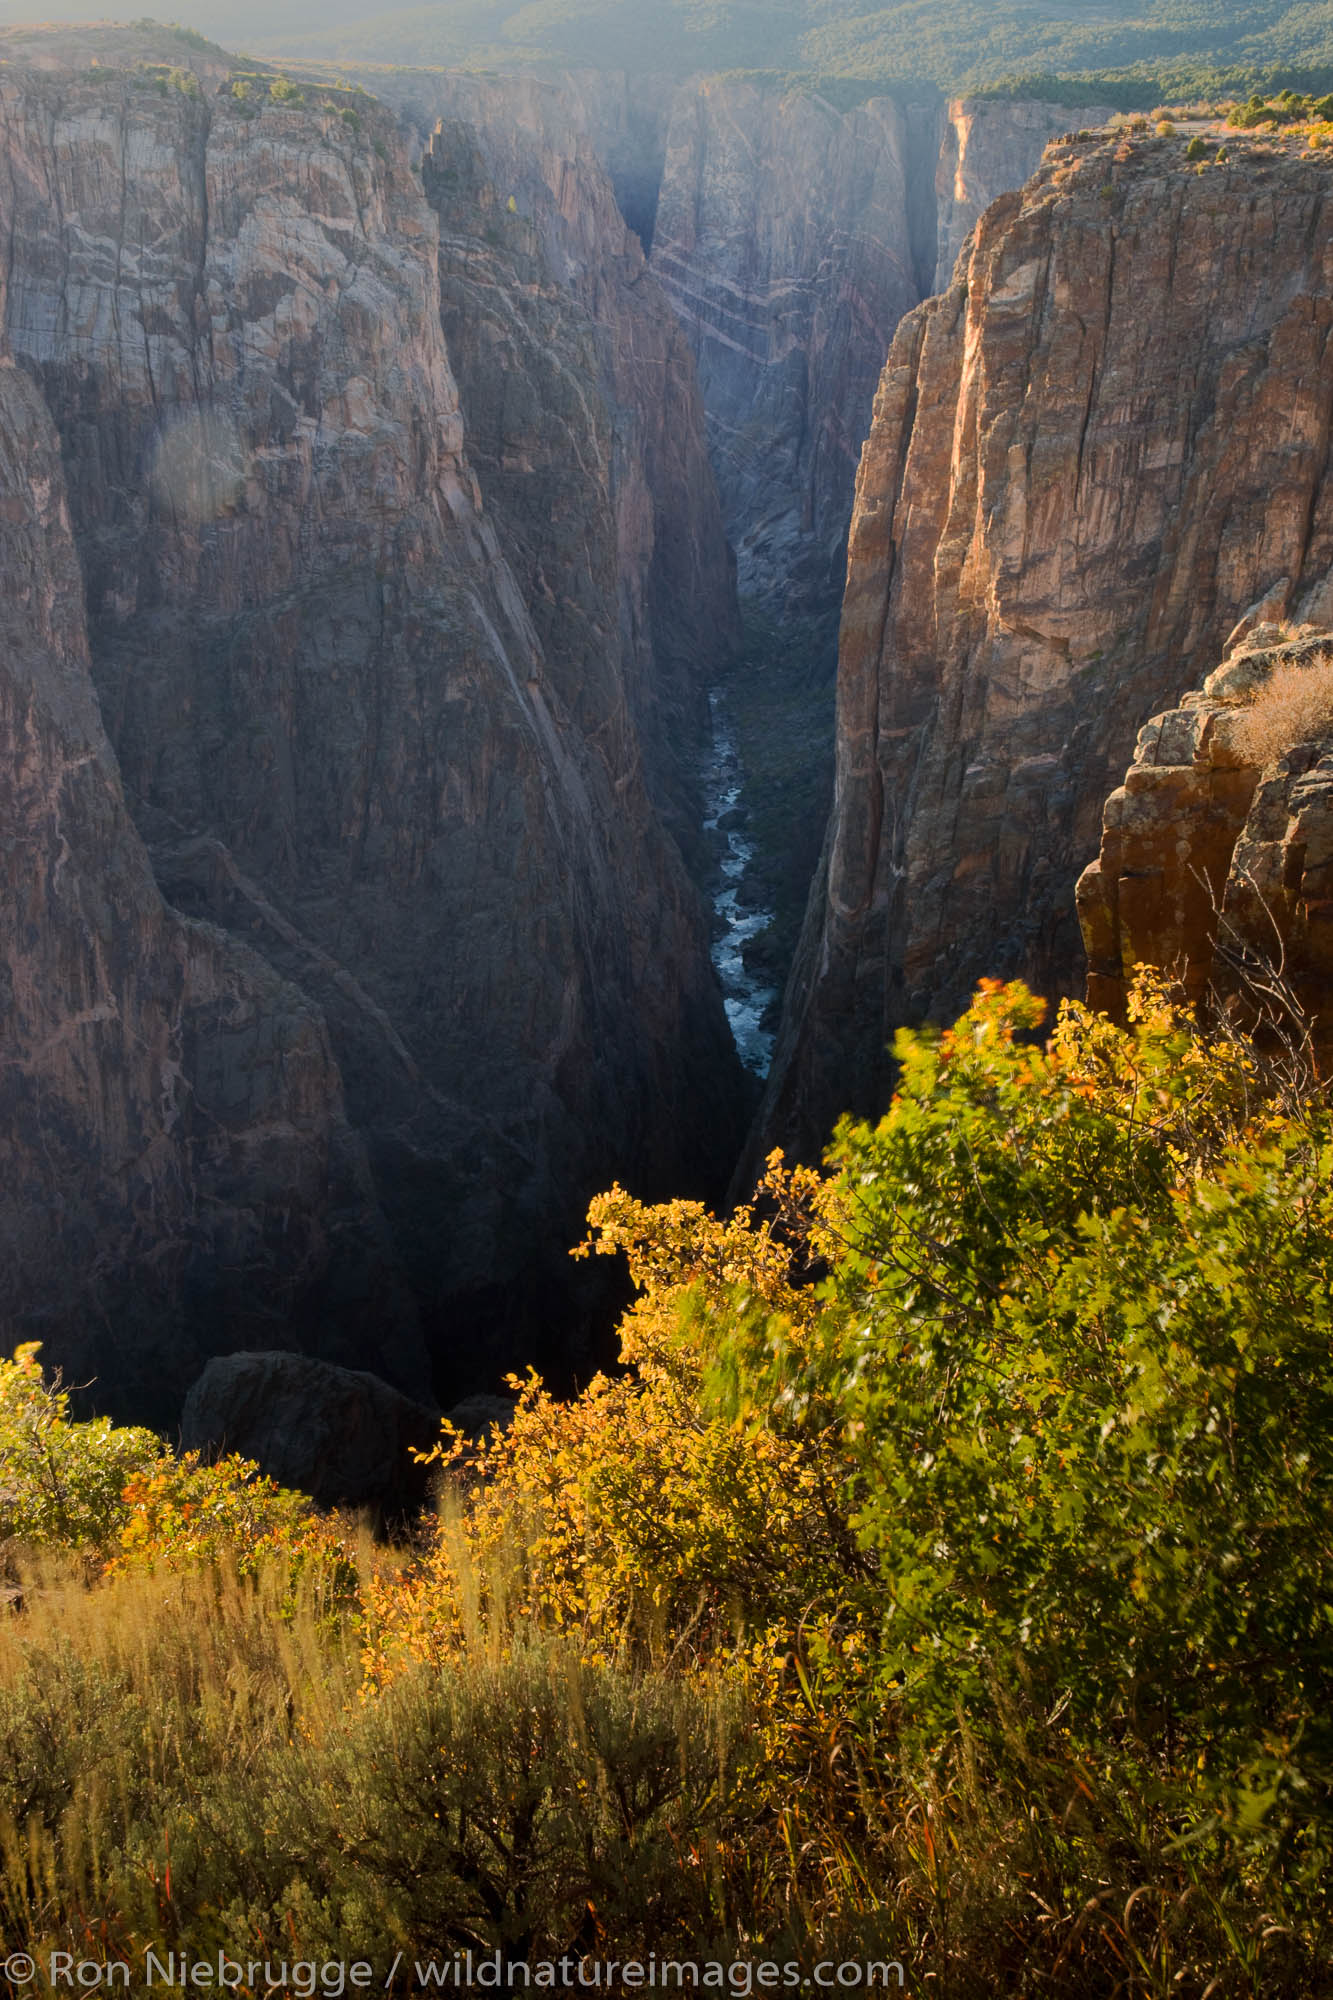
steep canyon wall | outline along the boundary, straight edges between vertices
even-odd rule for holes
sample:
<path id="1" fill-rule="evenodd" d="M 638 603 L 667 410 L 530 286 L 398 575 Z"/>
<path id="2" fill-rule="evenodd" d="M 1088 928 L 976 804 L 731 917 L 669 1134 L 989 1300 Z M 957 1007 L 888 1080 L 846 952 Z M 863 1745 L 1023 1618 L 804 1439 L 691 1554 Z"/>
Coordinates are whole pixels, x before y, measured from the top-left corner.
<path id="1" fill-rule="evenodd" d="M 972 223 L 996 195 L 1019 187 L 1037 167 L 1046 141 L 1072 127 L 1103 122 L 1105 109 L 969 98 L 928 102 L 883 95 L 842 110 L 808 89 L 784 92 L 734 78 L 674 79 L 609 71 L 491 77 L 367 67 L 339 68 L 396 108 L 424 145 L 438 120 L 466 119 L 487 149 L 505 151 L 513 133 L 539 132 L 547 161 L 563 155 L 572 174 L 589 147 L 606 170 L 625 221 L 637 233 L 695 355 L 726 530 L 736 552 L 740 589 L 777 615 L 813 615 L 832 625 L 840 601 L 855 472 L 885 354 L 901 315 L 946 281 Z"/>
<path id="2" fill-rule="evenodd" d="M 820 609 L 841 594 L 851 481 L 884 354 L 900 317 L 921 297 L 909 229 L 914 174 L 929 170 L 911 146 L 907 115 L 889 98 L 842 115 L 809 94 L 783 98 L 752 85 L 706 81 L 673 107 L 651 261 L 694 347 L 707 411 L 713 460 L 745 590 L 770 602 Z"/>
<path id="3" fill-rule="evenodd" d="M 463 408 L 470 458 L 555 672 L 574 711 L 611 699 L 612 681 L 627 693 L 650 787 L 682 843 L 695 837 L 699 816 L 691 780 L 707 725 L 706 668 L 724 660 L 740 638 L 733 578 L 715 483 L 709 467 L 699 388 L 688 344 L 619 209 L 608 175 L 559 96 L 533 78 L 487 79 L 458 76 L 436 84 L 440 121 L 421 161 L 425 190 L 441 221 L 441 317 Z"/>
<path id="4" fill-rule="evenodd" d="M 164 904 L 128 810 L 91 683 L 82 591 L 54 425 L 31 378 L 6 355 L 0 362 L 0 754 L 5 892 L 0 927 L 0 999 L 5 1024 L 0 1076 L 0 1344 L 36 1339 L 76 1384 L 98 1379 L 109 1407 L 169 1423 L 191 1378 L 215 1346 L 265 1341 L 279 1325 L 289 1343 L 363 1361 L 408 1390 L 429 1394 L 429 1369 L 373 1190 L 364 1150 L 345 1119 L 341 1080 L 320 1011 L 243 942 L 210 925 L 186 921 Z"/>
<path id="5" fill-rule="evenodd" d="M 742 1081 L 709 962 L 705 916 L 653 798 L 673 795 L 669 760 L 650 749 L 692 700 L 685 663 L 702 679 L 735 620 L 722 536 L 710 543 L 709 490 L 672 513 L 704 456 L 687 384 L 660 385 L 672 459 L 648 495 L 616 482 L 616 410 L 601 405 L 595 356 L 562 412 L 587 478 L 545 522 L 479 485 L 442 327 L 438 227 L 389 114 L 366 100 L 287 85 L 161 31 L 8 37 L 0 98 L 0 202 L 7 268 L 6 333 L 55 420 L 85 592 L 92 677 L 158 882 L 177 909 L 257 948 L 276 993 L 298 993 L 341 1070 L 347 1105 L 445 1396 L 530 1356 L 574 1367 L 590 1324 L 565 1272 L 588 1193 L 616 1173 L 645 1186 L 707 1185 L 724 1171 L 741 1112 Z M 520 412 L 547 391 L 497 360 L 500 457 L 527 449 Z M 669 659 L 656 609 L 685 576 L 698 583 L 700 622 Z M 596 347 L 602 287 L 564 340 Z M 133 1270 L 133 1258 L 94 1245 L 94 1266 Z M 656 333 L 662 374 L 676 331 L 668 318 Z"/>
<path id="6" fill-rule="evenodd" d="M 1081 988 L 1083 969 L 1071 885 L 1098 847 L 1102 801 L 1124 772 L 1139 726 L 1212 668 L 1233 625 L 1252 607 L 1326 624 L 1333 548 L 1330 171 L 1320 160 L 1232 144 L 1229 163 L 1188 164 L 1182 139 L 1124 138 L 1054 148 L 1028 186 L 988 209 L 948 290 L 909 315 L 894 339 L 858 478 L 841 633 L 836 792 L 823 872 L 808 915 L 759 1136 L 816 1149 L 838 1110 L 883 1102 L 894 1026 L 961 1010 L 979 974 L 1020 975 L 1052 995 Z"/>

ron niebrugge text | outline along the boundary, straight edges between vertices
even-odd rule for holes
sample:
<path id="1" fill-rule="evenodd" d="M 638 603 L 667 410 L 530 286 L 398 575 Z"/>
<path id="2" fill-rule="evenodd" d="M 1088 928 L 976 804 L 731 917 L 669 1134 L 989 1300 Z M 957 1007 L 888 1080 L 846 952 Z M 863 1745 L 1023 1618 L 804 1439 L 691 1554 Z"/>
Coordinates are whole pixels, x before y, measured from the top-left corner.
<path id="1" fill-rule="evenodd" d="M 214 1989 L 241 1995 L 295 1995 L 297 2000 L 339 2000 L 346 1994 L 365 1990 L 438 1992 L 483 1989 L 512 1993 L 528 1988 L 569 1991 L 713 1991 L 742 2000 L 755 1993 L 903 1989 L 905 1970 L 898 1961 L 821 1961 L 807 1966 L 794 1961 L 661 1959 L 627 1960 L 566 1956 L 552 1960 L 508 1960 L 498 1951 L 492 1954 L 461 1953 L 415 1960 L 400 1952 L 386 1974 L 366 1959 L 339 1961 L 256 1959 L 234 1960 L 223 1950 L 208 1958 L 186 1952 L 149 1950 L 134 1986 L 196 1993 Z M 52 1952 L 43 1963 L 22 1952 L 0 1960 L 0 1977 L 19 1987 L 43 1976 L 51 1990 L 91 1993 L 100 1988 L 130 1989 L 131 1967 L 127 1961 L 84 1959 L 67 1952 Z"/>

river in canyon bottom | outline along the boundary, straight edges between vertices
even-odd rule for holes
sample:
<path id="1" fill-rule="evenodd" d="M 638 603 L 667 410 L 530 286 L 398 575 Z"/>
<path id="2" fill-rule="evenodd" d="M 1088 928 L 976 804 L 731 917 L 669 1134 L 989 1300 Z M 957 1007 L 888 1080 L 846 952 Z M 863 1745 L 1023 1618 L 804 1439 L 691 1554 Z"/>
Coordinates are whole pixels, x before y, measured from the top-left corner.
<path id="1" fill-rule="evenodd" d="M 773 912 L 753 905 L 746 896 L 746 879 L 755 851 L 747 835 L 743 801 L 744 777 L 723 697 L 716 689 L 710 694 L 711 748 L 701 772 L 705 812 L 703 823 L 717 874 L 712 900 L 715 917 L 711 956 L 721 984 L 728 1021 L 744 1066 L 761 1079 L 768 1073 L 775 1036 L 764 1021 L 777 997 L 776 990 L 747 969 L 744 945 L 770 927 Z"/>

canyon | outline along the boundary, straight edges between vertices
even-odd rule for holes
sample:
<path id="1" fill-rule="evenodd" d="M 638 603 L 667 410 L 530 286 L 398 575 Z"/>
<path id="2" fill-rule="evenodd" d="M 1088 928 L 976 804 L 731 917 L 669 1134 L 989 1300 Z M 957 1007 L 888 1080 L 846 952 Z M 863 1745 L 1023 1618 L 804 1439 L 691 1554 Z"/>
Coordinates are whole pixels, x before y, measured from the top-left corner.
<path id="1" fill-rule="evenodd" d="M 10 1190 L 0 1234 L 6 1342 L 34 1339 L 108 1408 L 170 1426 L 207 1360 L 245 1348 L 371 1371 L 419 1407 L 451 1404 L 530 1363 L 567 1388 L 608 1359 L 616 1284 L 566 1255 L 600 1186 L 714 1199 L 747 1189 L 769 1146 L 817 1157 L 839 1112 L 883 1106 L 895 1027 L 960 1012 L 980 975 L 1021 976 L 1051 998 L 1083 989 L 1078 875 L 1095 998 L 1122 1006 L 1124 954 L 1176 948 L 1123 889 L 1115 795 L 1142 725 L 1215 667 L 1238 620 L 1333 623 L 1325 165 L 1248 142 L 1188 163 L 1183 143 L 1051 105 L 854 92 L 846 105 L 741 79 L 272 69 L 145 23 L 0 35 L 0 215 L 5 235 L 0 486 L 11 642 L 1 707 L 13 771 L 3 972 L 9 1013 L 0 1130 Z M 836 658 L 833 806 L 802 930 L 755 874 L 759 839 L 816 861 L 821 761 Z M 1209 766 L 1234 848 L 1255 800 Z M 1313 825 L 1305 764 L 1268 814 Z M 1283 833 L 1264 864 L 1287 880 L 1301 840 Z"/>
<path id="2" fill-rule="evenodd" d="M 814 778 L 799 789 L 807 815 L 726 830 L 747 852 L 739 878 L 727 853 L 715 858 L 710 885 L 725 928 L 716 950 L 734 1023 L 743 1022 L 750 1062 L 765 1063 L 799 931 L 799 898 L 819 859 L 822 808 L 833 781 L 826 718 L 833 709 L 838 627 L 855 472 L 884 358 L 901 316 L 947 278 L 971 224 L 997 194 L 1018 187 L 1038 165 L 1046 142 L 1072 125 L 1103 122 L 1107 108 L 873 92 L 862 86 L 840 105 L 809 87 L 781 89 L 735 78 L 678 79 L 605 70 L 501 77 L 342 65 L 319 73 L 357 82 L 393 105 L 428 154 L 436 125 L 467 128 L 527 213 L 534 188 L 566 211 L 564 258 L 595 271 L 594 240 L 616 241 L 615 219 L 569 233 L 569 216 L 586 201 L 591 156 L 601 165 L 681 328 L 697 370 L 710 458 L 746 618 L 746 672 L 770 674 L 773 714 L 805 737 Z M 748 773 L 728 814 L 750 821 L 750 800 L 783 781 L 787 754 L 760 722 L 744 747 Z M 738 722 L 725 686 L 715 693 L 720 737 L 731 740 Z"/>
<path id="3" fill-rule="evenodd" d="M 1109 110 L 1020 101 L 857 89 L 858 101 L 842 108 L 808 85 L 782 90 L 736 77 L 685 79 L 604 69 L 495 76 L 343 64 L 317 66 L 314 74 L 355 82 L 396 108 L 423 147 L 439 121 L 468 123 L 493 154 L 537 133 L 548 186 L 561 169 L 571 174 L 566 203 L 590 154 L 605 168 L 619 207 L 684 330 L 698 372 L 710 455 L 742 594 L 782 617 L 807 617 L 832 657 L 855 473 L 885 355 L 901 316 L 948 280 L 968 231 L 996 195 L 1019 187 L 1038 166 L 1046 142 L 1072 126 L 1103 123 Z"/>

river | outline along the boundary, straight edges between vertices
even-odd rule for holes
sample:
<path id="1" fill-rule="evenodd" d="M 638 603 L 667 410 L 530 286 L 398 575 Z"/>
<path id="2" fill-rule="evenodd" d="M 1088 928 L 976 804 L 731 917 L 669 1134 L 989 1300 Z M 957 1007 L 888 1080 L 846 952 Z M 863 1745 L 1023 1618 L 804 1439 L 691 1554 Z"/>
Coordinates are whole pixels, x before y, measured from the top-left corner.
<path id="1" fill-rule="evenodd" d="M 746 1067 L 761 1078 L 766 1074 L 773 1051 L 774 1033 L 763 1025 L 765 1015 L 777 997 L 776 989 L 761 982 L 746 969 L 743 946 L 771 926 L 773 913 L 742 900 L 746 875 L 755 853 L 746 835 L 743 774 L 722 694 L 715 690 L 710 694 L 711 746 L 702 774 L 705 815 L 703 823 L 718 876 L 712 900 L 715 917 L 711 954 L 722 988 L 727 1016 L 739 1054 Z"/>

